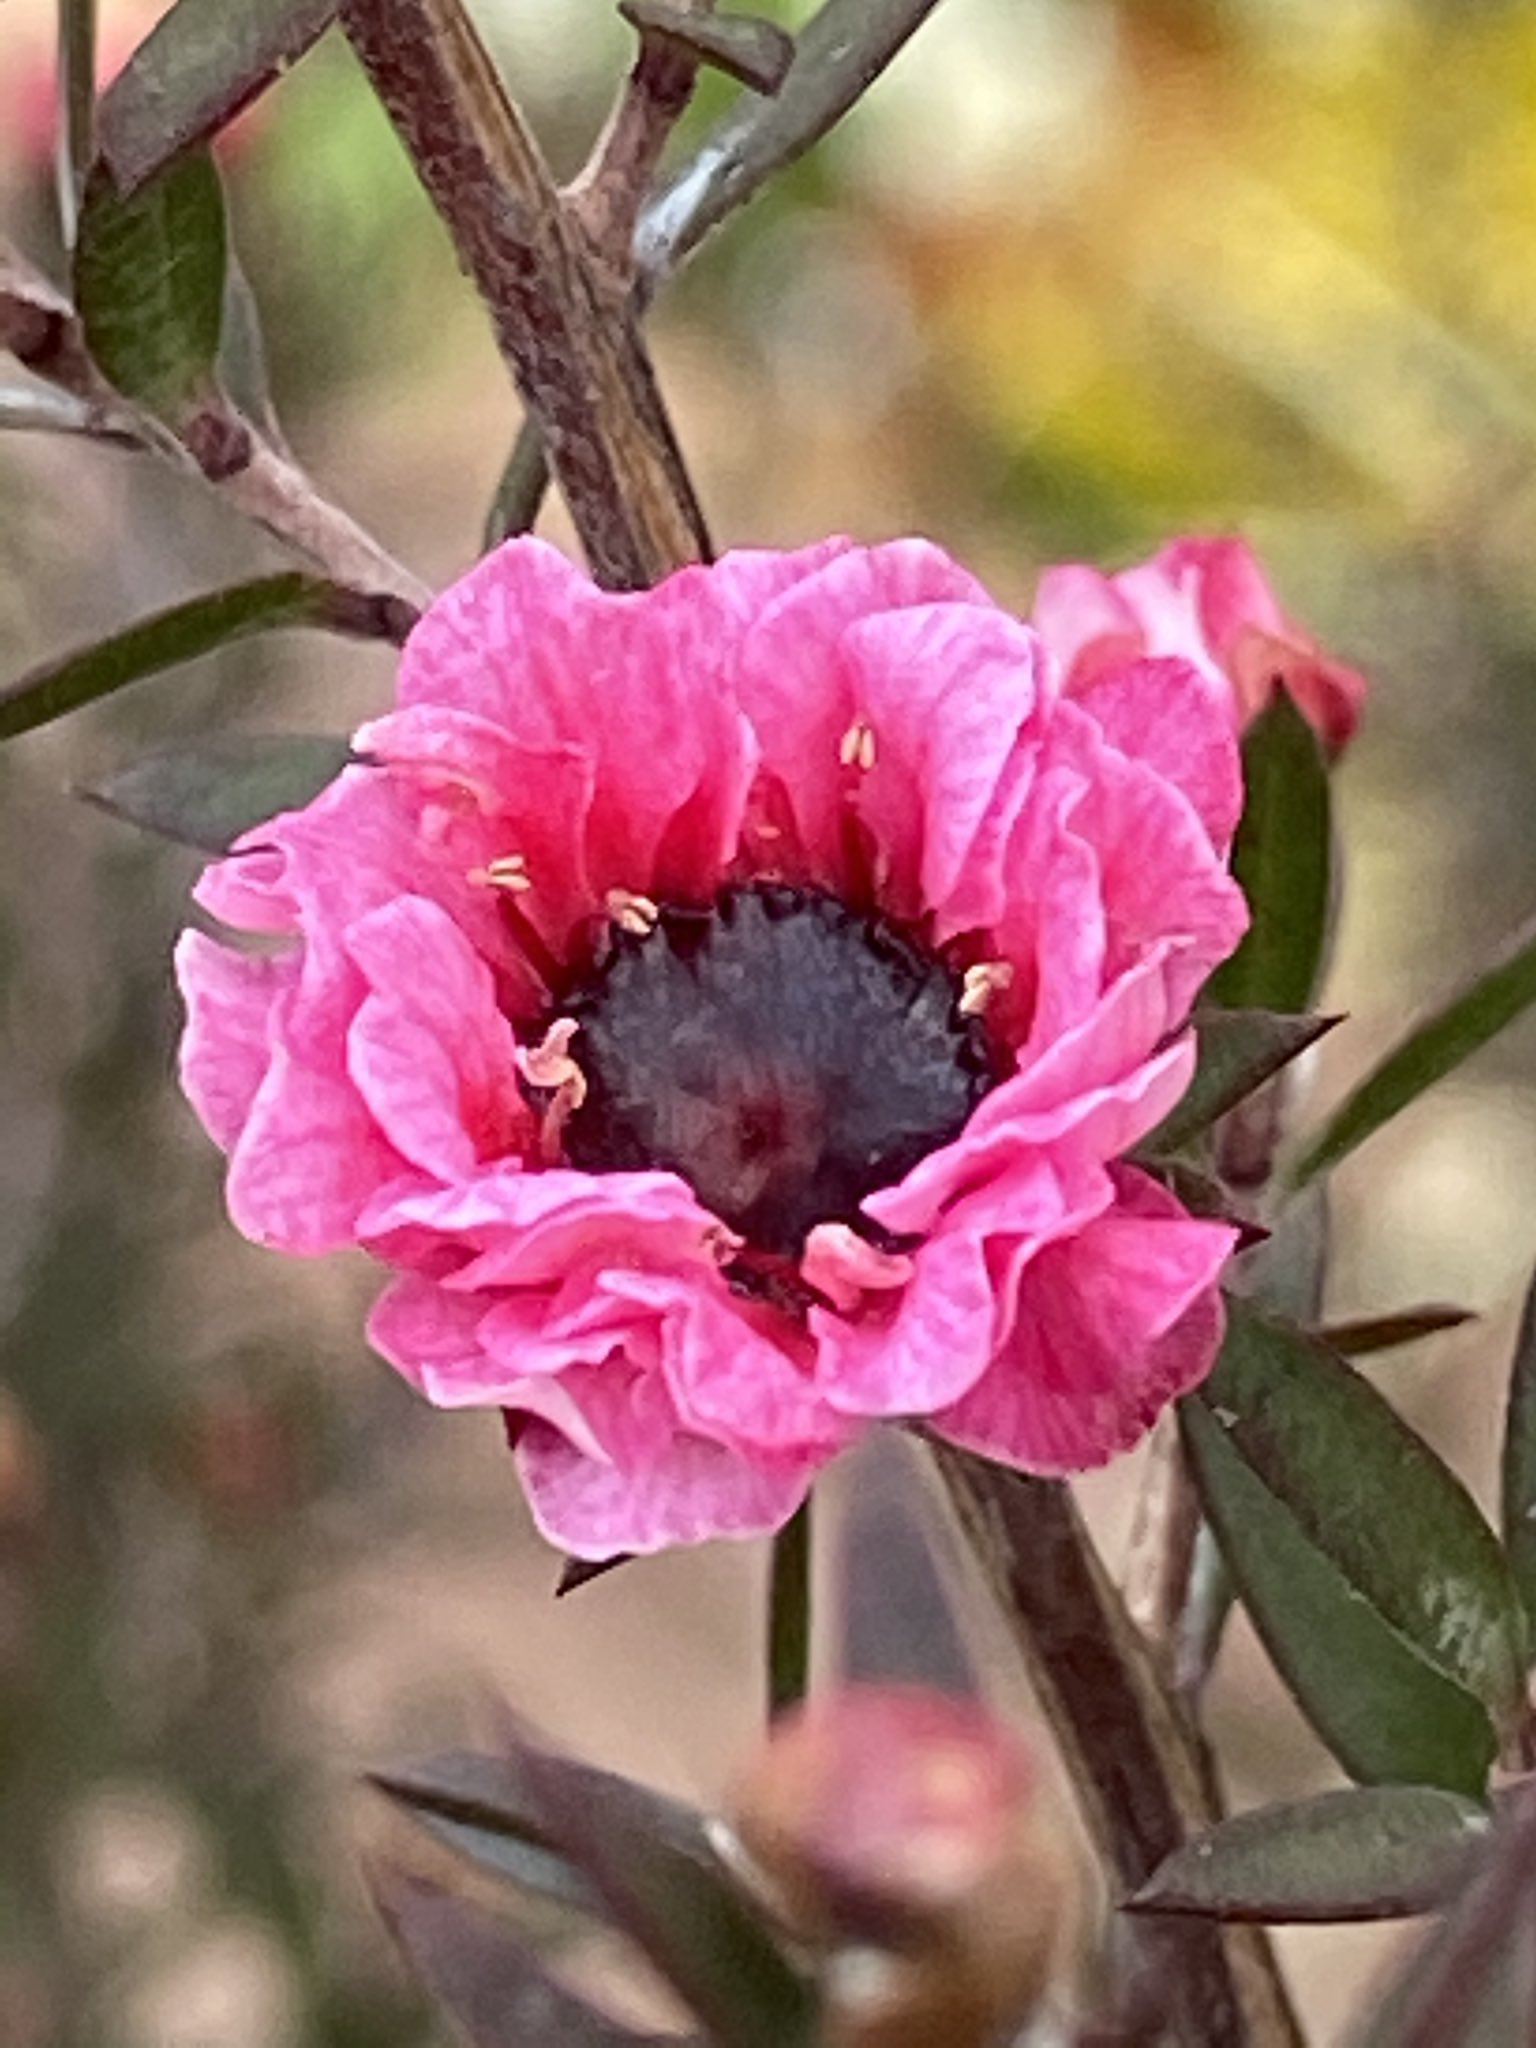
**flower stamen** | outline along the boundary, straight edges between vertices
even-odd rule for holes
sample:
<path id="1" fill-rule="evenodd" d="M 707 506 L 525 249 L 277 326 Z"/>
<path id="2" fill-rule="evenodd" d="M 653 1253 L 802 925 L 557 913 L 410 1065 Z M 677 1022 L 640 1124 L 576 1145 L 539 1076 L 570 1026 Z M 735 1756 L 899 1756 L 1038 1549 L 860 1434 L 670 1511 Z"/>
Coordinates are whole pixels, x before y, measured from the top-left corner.
<path id="1" fill-rule="evenodd" d="M 646 937 L 657 928 L 661 913 L 658 905 L 652 898 L 621 888 L 607 890 L 605 902 L 610 920 L 622 930 L 636 937 Z"/>
<path id="2" fill-rule="evenodd" d="M 839 747 L 839 759 L 842 766 L 868 772 L 874 768 L 877 757 L 877 744 L 874 728 L 864 715 L 860 715 L 854 719 L 843 735 Z"/>
<path id="3" fill-rule="evenodd" d="M 552 1093 L 540 1122 L 540 1151 L 545 1164 L 552 1165 L 562 1158 L 564 1126 L 586 1099 L 588 1084 L 580 1065 L 571 1055 L 568 1047 L 581 1026 L 577 1020 L 562 1017 L 550 1025 L 539 1045 L 531 1049 L 519 1046 L 514 1050 L 514 1062 L 521 1077 L 535 1090 Z"/>
<path id="4" fill-rule="evenodd" d="M 976 1017 L 984 1014 L 994 997 L 1011 986 L 1014 978 L 1014 970 L 1010 963 L 999 960 L 978 963 L 966 969 L 962 978 L 962 992 L 956 1006 L 961 1017 Z"/>
<path id="5" fill-rule="evenodd" d="M 520 853 L 510 853 L 494 859 L 484 867 L 471 870 L 467 878 L 473 884 L 485 886 L 515 894 L 528 892 L 534 886 L 528 873 L 526 858 Z"/>

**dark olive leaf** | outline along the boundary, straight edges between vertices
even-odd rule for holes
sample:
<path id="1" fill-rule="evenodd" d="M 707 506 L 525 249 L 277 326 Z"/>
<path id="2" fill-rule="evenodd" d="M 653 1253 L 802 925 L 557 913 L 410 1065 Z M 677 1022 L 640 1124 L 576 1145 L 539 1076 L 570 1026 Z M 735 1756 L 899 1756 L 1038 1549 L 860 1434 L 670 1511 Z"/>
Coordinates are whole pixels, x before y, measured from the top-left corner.
<path id="1" fill-rule="evenodd" d="M 1335 1111 L 1321 1133 L 1289 1171 L 1289 1179 L 1297 1186 L 1330 1170 L 1412 1102 L 1484 1046 L 1536 1000 L 1536 920 L 1529 921 L 1512 936 L 1493 963 L 1415 1023 L 1407 1034 Z"/>
<path id="2" fill-rule="evenodd" d="M 810 1984 L 795 1971 L 759 1916 L 747 1903 L 707 1849 L 689 1849 L 650 1826 L 638 1789 L 591 1772 L 528 1744 L 516 1760 L 550 1840 L 580 1869 L 604 1903 L 612 1921 L 645 1955 L 722 2048 L 810 2048 L 816 2029 L 816 2002 Z"/>
<path id="3" fill-rule="evenodd" d="M 382 1917 L 427 1990 L 440 2002 L 474 2048 L 633 2048 L 642 2043 L 677 2042 L 677 2037 L 641 2034 L 618 2024 L 563 1987 L 513 1929 L 461 1898 L 384 1862 L 369 1871 L 372 1893 Z"/>
<path id="4" fill-rule="evenodd" d="M 452 1752 L 388 1772 L 370 1774 L 368 1782 L 415 1816 L 431 1816 L 549 1850 L 557 1846 L 528 1775 L 521 1747 L 502 1757 Z M 622 1777 L 573 1760 L 560 1759 L 560 1770 L 579 1794 L 604 1811 L 622 1811 L 629 1826 L 650 1832 L 665 1851 L 678 1856 L 711 1857 L 703 1816 L 689 1805 Z"/>
<path id="5" fill-rule="evenodd" d="M 1326 1326 L 1317 1332 L 1318 1340 L 1342 1356 L 1354 1359 L 1409 1345 L 1476 1320 L 1476 1311 L 1449 1304 L 1426 1303 L 1378 1317 L 1363 1318 Z"/>
<path id="6" fill-rule="evenodd" d="M 1138 1144 L 1137 1153 L 1155 1157 L 1178 1152 L 1341 1021 L 1338 1017 L 1285 1015 L 1266 1010 L 1217 1009 L 1198 1011 L 1192 1019 L 1199 1049 L 1196 1070 L 1187 1092 L 1164 1120 Z"/>
<path id="7" fill-rule="evenodd" d="M 1528 1783 L 1500 1811 L 1478 1872 L 1411 1957 L 1398 1979 L 1374 2000 L 1353 2048 L 1522 2048 L 1536 2038 L 1536 1800 Z"/>
<path id="8" fill-rule="evenodd" d="M 307 52 L 337 14 L 337 0 L 177 0 L 139 46 L 103 96 L 98 118 L 99 146 L 119 191 L 129 197 L 191 146 L 206 142 Z"/>
<path id="9" fill-rule="evenodd" d="M 1200 1400 L 1191 1397 L 1182 1404 L 1183 1437 L 1201 1502 L 1250 1617 L 1281 1677 L 1324 1742 L 1351 1776 L 1364 1783 L 1423 1783 L 1475 1797 L 1482 1793 L 1498 1745 L 1487 1712 L 1470 1694 L 1435 1670 L 1366 1602 L 1235 1449 L 1222 1425 Z"/>
<path id="10" fill-rule="evenodd" d="M 1443 1904 L 1469 1875 L 1490 1826 L 1487 1811 L 1473 1802 L 1430 1786 L 1387 1785 L 1332 1792 L 1239 1815 L 1192 1839 L 1168 1857 L 1126 1904 L 1127 1910 L 1192 1914 L 1232 1921 L 1287 1923 L 1379 1920 L 1428 1912 Z"/>
<path id="11" fill-rule="evenodd" d="M 1502 1525 L 1508 1557 L 1531 1628 L 1532 1640 L 1536 1642 L 1536 1282 L 1533 1278 L 1524 1303 L 1512 1364 L 1502 1455 Z"/>
<path id="12" fill-rule="evenodd" d="M 552 1853 L 580 1875 L 607 1914 L 672 1984 L 723 2048 L 794 2048 L 813 2039 L 814 2011 L 811 1993 L 716 1862 L 699 1812 L 623 1778 L 518 1742 L 507 1757 L 446 1756 L 371 1781 L 411 1812 L 456 1824 L 455 1846 L 494 1873 L 528 1887 L 527 1864 L 512 1868 L 473 1837 L 476 1830 Z"/>
<path id="13" fill-rule="evenodd" d="M 1494 1535 L 1461 1483 L 1362 1376 L 1303 1332 L 1233 1300 L 1222 1352 L 1198 1397 L 1260 1482 L 1293 1515 L 1301 1531 L 1373 1610 L 1436 1670 L 1486 1703 L 1501 1726 L 1518 1712 L 1523 1698 L 1523 1620 L 1509 1569 Z"/>
<path id="14" fill-rule="evenodd" d="M 34 729 L 141 679 L 209 653 L 251 634 L 280 628 L 310 627 L 361 638 L 382 638 L 400 645 L 416 615 L 404 601 L 388 594 L 353 591 L 304 572 L 286 572 L 209 593 L 142 620 L 117 635 L 34 670 L 0 690 L 0 740 Z"/>
<path id="15" fill-rule="evenodd" d="M 223 314 L 227 255 L 225 207 L 218 173 L 206 152 L 195 152 L 173 165 L 129 200 L 119 196 L 104 165 L 97 163 L 86 182 L 74 259 L 75 302 L 92 357 L 115 390 L 176 426 L 212 404 Z"/>
<path id="16" fill-rule="evenodd" d="M 1208 983 L 1209 998 L 1230 1008 L 1258 1008 L 1293 1013 L 1306 1011 L 1318 979 L 1327 938 L 1331 865 L 1330 790 L 1325 762 L 1315 734 L 1286 691 L 1277 691 L 1268 707 L 1249 728 L 1243 742 L 1245 802 L 1233 849 L 1232 870 L 1247 896 L 1252 922 L 1240 946 Z"/>
<path id="17" fill-rule="evenodd" d="M 319 734 L 238 735 L 152 754 L 75 793 L 94 806 L 140 828 L 211 854 L 225 853 L 247 831 L 282 812 L 307 806 L 354 758 L 346 739 Z"/>

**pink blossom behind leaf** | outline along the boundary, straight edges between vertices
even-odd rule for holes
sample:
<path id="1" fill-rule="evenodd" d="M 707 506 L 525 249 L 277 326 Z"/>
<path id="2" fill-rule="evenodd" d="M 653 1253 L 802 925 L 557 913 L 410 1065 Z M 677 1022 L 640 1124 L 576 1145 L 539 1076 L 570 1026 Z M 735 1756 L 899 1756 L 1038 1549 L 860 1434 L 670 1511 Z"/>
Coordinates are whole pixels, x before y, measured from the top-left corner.
<path id="1" fill-rule="evenodd" d="M 1237 538 L 1185 538 L 1169 544 L 1147 561 L 1113 576 L 1079 563 L 1049 568 L 1040 576 L 1032 622 L 1066 669 L 1066 689 L 1102 718 L 1107 730 L 1124 729 L 1123 686 L 1127 665 L 1142 657 L 1177 657 L 1189 663 L 1226 704 L 1241 729 L 1261 711 L 1277 686 L 1288 692 L 1330 753 L 1343 749 L 1358 725 L 1367 687 L 1364 676 L 1330 656 L 1284 614 L 1250 548 Z M 1157 765 L 1183 779 L 1166 748 L 1154 742 Z M 1195 772 L 1202 783 L 1208 772 L 1202 764 Z"/>

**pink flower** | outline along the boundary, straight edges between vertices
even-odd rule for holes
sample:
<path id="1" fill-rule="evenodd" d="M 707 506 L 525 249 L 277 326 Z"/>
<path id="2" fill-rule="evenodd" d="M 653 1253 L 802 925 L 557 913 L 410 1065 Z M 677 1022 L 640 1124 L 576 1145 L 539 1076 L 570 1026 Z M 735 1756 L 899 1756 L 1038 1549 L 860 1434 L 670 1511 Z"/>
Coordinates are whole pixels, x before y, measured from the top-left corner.
<path id="1" fill-rule="evenodd" d="M 1067 693 L 1079 697 L 1138 656 L 1175 656 L 1191 663 L 1218 689 L 1241 730 L 1264 708 L 1276 686 L 1285 688 L 1330 753 L 1343 749 L 1358 724 L 1368 684 L 1360 673 L 1330 657 L 1282 612 L 1250 548 L 1240 539 L 1185 539 L 1170 543 L 1148 561 L 1111 577 L 1083 564 L 1047 568 L 1040 579 L 1032 621 L 1067 672 Z"/>
<path id="2" fill-rule="evenodd" d="M 536 1519 L 569 1552 L 592 1558 L 782 1525 L 826 1461 L 876 1418 L 920 1418 L 953 1440 L 1034 1472 L 1076 1471 L 1127 1445 L 1210 1365 L 1221 1327 L 1214 1281 L 1234 1238 L 1117 1160 L 1187 1086 L 1190 1000 L 1246 924 L 1223 854 L 1241 800 L 1235 740 L 1199 674 L 1184 662 L 1130 662 L 1081 704 L 1065 698 L 1043 644 L 931 544 L 734 554 L 639 594 L 606 595 L 545 544 L 521 539 L 485 560 L 429 610 L 404 651 L 395 710 L 361 729 L 355 765 L 305 810 L 276 817 L 201 879 L 200 904 L 262 949 L 182 937 L 183 1084 L 229 1161 L 231 1215 L 254 1240 L 305 1254 L 360 1244 L 395 1271 L 370 1325 L 374 1344 L 434 1403 L 502 1407 Z"/>

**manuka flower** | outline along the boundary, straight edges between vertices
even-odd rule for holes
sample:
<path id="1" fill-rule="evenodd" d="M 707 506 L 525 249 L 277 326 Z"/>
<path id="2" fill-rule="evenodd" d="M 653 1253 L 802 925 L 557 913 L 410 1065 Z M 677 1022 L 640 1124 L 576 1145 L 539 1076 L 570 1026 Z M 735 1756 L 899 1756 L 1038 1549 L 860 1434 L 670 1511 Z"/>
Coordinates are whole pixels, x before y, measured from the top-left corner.
<path id="1" fill-rule="evenodd" d="M 1070 695 L 1139 656 L 1179 656 L 1205 673 L 1243 728 L 1264 708 L 1276 686 L 1285 689 L 1331 753 L 1339 752 L 1356 730 L 1367 686 L 1363 675 L 1330 657 L 1283 613 L 1249 547 L 1237 538 L 1185 538 L 1169 544 L 1146 562 L 1111 577 L 1088 565 L 1070 564 L 1047 569 L 1040 579 L 1032 621 L 1063 666 Z"/>
<path id="2" fill-rule="evenodd" d="M 876 1418 L 918 1418 L 952 1440 L 1031 1471 L 1072 1472 L 1108 1458 L 1209 1367 L 1221 1328 L 1214 1280 L 1234 1239 L 1119 1159 L 1184 1091 L 1194 1057 L 1183 1021 L 1200 983 L 1241 937 L 1246 913 L 1224 859 L 1242 797 L 1231 723 L 1193 667 L 1170 659 L 1112 665 L 1072 702 L 1040 640 L 928 543 L 735 554 L 639 594 L 606 595 L 545 544 L 521 539 L 488 558 L 430 608 L 404 650 L 395 711 L 361 729 L 357 764 L 307 807 L 267 823 L 202 878 L 198 899 L 212 916 L 267 943 L 241 952 L 191 932 L 180 943 L 186 1091 L 229 1158 L 228 1204 L 249 1237 L 301 1253 L 359 1244 L 395 1271 L 370 1324 L 372 1341 L 434 1403 L 502 1407 L 536 1519 L 570 1553 L 592 1558 L 781 1525 L 837 1450 Z"/>

